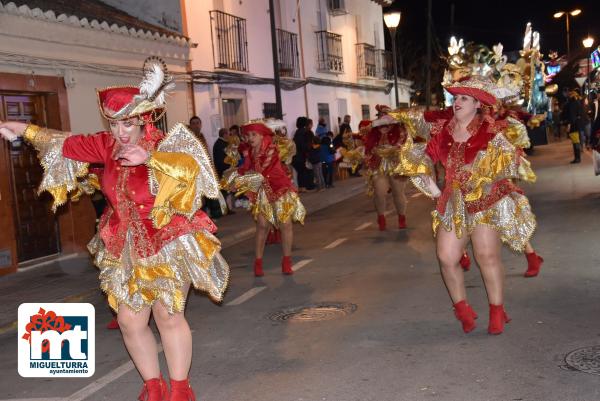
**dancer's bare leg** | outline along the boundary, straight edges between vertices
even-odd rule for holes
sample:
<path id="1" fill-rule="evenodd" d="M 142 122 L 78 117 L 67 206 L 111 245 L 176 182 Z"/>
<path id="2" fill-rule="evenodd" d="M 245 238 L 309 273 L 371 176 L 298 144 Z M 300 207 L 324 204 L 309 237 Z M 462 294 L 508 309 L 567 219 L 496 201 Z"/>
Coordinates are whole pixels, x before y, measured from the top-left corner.
<path id="1" fill-rule="evenodd" d="M 160 372 L 156 340 L 148 324 L 151 311 L 149 307 L 143 308 L 139 313 L 134 311 L 126 305 L 123 304 L 119 306 L 117 318 L 126 348 L 134 364 L 144 381 L 159 377 Z"/>
<path id="2" fill-rule="evenodd" d="M 161 337 L 162 344 L 167 362 L 170 378 L 174 380 L 182 380 L 187 379 L 191 365 L 192 355 L 192 336 L 190 328 L 183 312 L 169 314 L 164 305 L 160 302 L 155 302 L 152 308 L 153 316 Z M 186 298 L 189 290 L 189 284 L 183 286 L 182 292 Z"/>
<path id="3" fill-rule="evenodd" d="M 292 251 L 293 239 L 293 224 L 291 219 L 285 223 L 280 224 L 279 227 L 281 234 L 282 242 L 282 246 L 283 256 L 290 256 Z"/>
<path id="4" fill-rule="evenodd" d="M 500 237 L 497 231 L 489 227 L 483 225 L 479 225 L 475 227 L 471 237 L 474 255 L 479 265 L 488 296 L 489 303 L 493 305 L 502 305 L 504 302 L 503 290 L 504 286 L 504 269 L 501 258 L 501 242 Z"/>
<path id="5" fill-rule="evenodd" d="M 464 273 L 459 263 L 468 240 L 466 235 L 459 239 L 453 230 L 449 232 L 439 227 L 437 233 L 437 254 L 443 279 L 453 304 L 462 301 L 466 299 L 466 291 L 464 281 Z"/>
<path id="6" fill-rule="evenodd" d="M 256 224 L 257 224 L 256 230 L 255 245 L 255 254 L 257 259 L 262 259 L 264 252 L 265 244 L 268 233 L 271 227 L 270 223 L 266 219 L 266 218 L 259 213 L 257 220 Z"/>
<path id="7" fill-rule="evenodd" d="M 531 242 L 527 242 L 525 246 L 525 253 L 533 253 L 535 251 L 531 244 L 529 243 Z"/>
<path id="8" fill-rule="evenodd" d="M 407 177 L 400 176 L 398 177 L 388 177 L 389 183 L 391 187 L 393 200 L 397 213 L 401 215 L 406 215 L 407 199 L 405 193 L 405 189 L 407 181 L 408 181 Z"/>
<path id="9" fill-rule="evenodd" d="M 373 177 L 374 193 L 374 201 L 376 210 L 378 215 L 383 215 L 386 210 L 386 199 L 387 193 L 390 187 L 389 184 L 388 177 L 378 174 Z"/>

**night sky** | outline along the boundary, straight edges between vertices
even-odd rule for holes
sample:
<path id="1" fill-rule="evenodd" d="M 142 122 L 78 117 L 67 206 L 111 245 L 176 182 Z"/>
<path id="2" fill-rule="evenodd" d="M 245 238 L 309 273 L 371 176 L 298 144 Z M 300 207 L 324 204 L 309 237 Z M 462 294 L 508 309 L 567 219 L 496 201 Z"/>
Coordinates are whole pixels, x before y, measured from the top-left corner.
<path id="1" fill-rule="evenodd" d="M 521 49 L 526 23 L 531 22 L 534 30 L 540 31 L 542 53 L 547 55 L 550 49 L 557 49 L 561 55 L 566 52 L 566 36 L 565 17 L 558 19 L 553 18 L 553 14 L 558 11 L 568 11 L 578 8 L 582 10 L 582 14 L 570 18 L 571 56 L 583 51 L 582 40 L 589 34 L 596 39 L 594 47 L 600 38 L 600 0 L 575 1 L 503 0 L 488 1 L 444 0 L 432 0 L 432 12 L 434 31 L 438 41 L 434 48 L 445 53 L 449 39 L 452 33 L 468 42 L 482 43 L 491 46 L 499 42 L 503 43 L 505 52 Z M 398 36 L 399 41 L 405 40 L 411 43 L 419 54 L 425 49 L 426 15 L 427 0 L 396 0 L 392 6 L 383 10 L 395 9 L 402 12 Z M 451 32 L 451 4 L 455 4 L 454 25 L 454 32 Z M 389 48 L 389 35 L 386 34 L 387 47 Z"/>

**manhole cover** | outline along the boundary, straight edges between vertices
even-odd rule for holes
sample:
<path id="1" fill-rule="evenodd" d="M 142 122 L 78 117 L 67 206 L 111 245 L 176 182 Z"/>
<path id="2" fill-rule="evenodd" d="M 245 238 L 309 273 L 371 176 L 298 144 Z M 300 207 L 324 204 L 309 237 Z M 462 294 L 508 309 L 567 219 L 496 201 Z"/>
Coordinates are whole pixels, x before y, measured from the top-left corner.
<path id="1" fill-rule="evenodd" d="M 573 369 L 586 373 L 600 375 L 600 346 L 592 346 L 575 350 L 566 355 L 565 360 L 566 364 Z"/>
<path id="2" fill-rule="evenodd" d="M 343 317 L 352 313 L 357 309 L 357 305 L 350 303 L 319 303 L 292 308 L 288 308 L 269 315 L 269 319 L 275 321 L 292 321 L 296 322 L 317 321 L 325 321 L 332 320 Z"/>

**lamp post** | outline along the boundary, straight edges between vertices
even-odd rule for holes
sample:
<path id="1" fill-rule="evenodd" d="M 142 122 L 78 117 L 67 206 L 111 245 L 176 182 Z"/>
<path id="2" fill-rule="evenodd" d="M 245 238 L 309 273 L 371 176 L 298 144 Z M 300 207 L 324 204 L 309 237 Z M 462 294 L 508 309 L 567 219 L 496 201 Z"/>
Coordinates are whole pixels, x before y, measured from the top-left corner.
<path id="1" fill-rule="evenodd" d="M 581 9 L 575 9 L 573 10 L 568 12 L 564 11 L 559 11 L 554 14 L 554 18 L 558 19 L 562 17 L 564 15 L 566 19 L 566 25 L 567 47 L 567 56 L 569 59 L 570 53 L 570 37 L 569 39 L 570 33 L 569 20 L 569 16 L 573 16 L 573 17 L 578 15 L 582 13 Z"/>
<path id="2" fill-rule="evenodd" d="M 394 83 L 396 104 L 396 108 L 400 107 L 399 106 L 398 84 L 397 75 L 396 44 L 395 42 L 396 30 L 400 22 L 401 16 L 401 12 L 392 12 L 384 14 L 384 21 L 386 25 L 390 32 L 392 43 L 392 55 L 393 59 L 394 79 Z"/>
<path id="3" fill-rule="evenodd" d="M 588 88 L 587 95 L 589 99 L 590 90 L 591 86 L 590 77 L 590 58 L 589 49 L 593 46 L 594 42 L 594 38 L 588 35 L 582 42 L 584 46 L 587 50 L 586 62 L 587 66 L 587 90 Z"/>

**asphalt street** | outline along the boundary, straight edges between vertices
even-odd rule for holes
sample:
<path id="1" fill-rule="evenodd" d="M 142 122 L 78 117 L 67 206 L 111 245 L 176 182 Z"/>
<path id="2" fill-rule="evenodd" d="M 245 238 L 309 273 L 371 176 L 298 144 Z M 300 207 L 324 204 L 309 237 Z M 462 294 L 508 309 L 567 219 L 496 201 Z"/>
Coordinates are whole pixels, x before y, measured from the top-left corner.
<path id="1" fill-rule="evenodd" d="M 252 276 L 253 240 L 246 240 L 222 252 L 232 267 L 232 281 L 223 305 L 215 305 L 201 294 L 191 293 L 186 313 L 194 335 L 193 365 L 190 376 L 199 401 L 411 401 L 415 400 L 482 401 L 592 401 L 600 399 L 600 313 L 600 246 L 600 178 L 593 175 L 590 153 L 585 154 L 581 165 L 569 165 L 570 145 L 566 141 L 537 148 L 531 160 L 539 182 L 524 187 L 539 221 L 532 245 L 545 260 L 540 277 L 525 279 L 522 275 L 526 268 L 525 256 L 503 249 L 506 272 L 506 310 L 513 319 L 501 336 L 487 335 L 487 303 L 481 278 L 475 265 L 466 276 L 469 299 L 480 316 L 475 331 L 466 335 L 455 318 L 439 272 L 431 230 L 432 201 L 410 190 L 406 230 L 398 230 L 394 213 L 388 214 L 388 231 L 378 232 L 372 202 L 361 194 L 309 215 L 305 226 L 296 226 L 293 258 L 296 271 L 290 278 L 280 275 L 281 248 L 270 244 L 264 257 L 265 277 L 257 279 Z M 21 283 L 11 278 L 10 286 L 20 285 L 20 291 L 9 290 L 0 278 L 0 305 L 12 302 L 17 295 L 27 301 L 44 300 L 44 287 L 51 279 L 59 298 L 95 304 L 97 316 L 96 374 L 90 379 L 27 379 L 19 377 L 16 366 L 16 333 L 7 331 L 0 335 L 0 400 L 136 400 L 142 381 L 130 362 L 118 332 L 103 329 L 111 317 L 103 295 L 92 287 L 97 273 L 83 258 L 63 261 L 53 277 Z M 67 279 L 80 281 L 81 293 L 60 292 L 60 281 Z M 590 352 L 574 352 L 590 346 Z"/>

